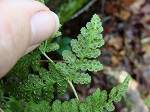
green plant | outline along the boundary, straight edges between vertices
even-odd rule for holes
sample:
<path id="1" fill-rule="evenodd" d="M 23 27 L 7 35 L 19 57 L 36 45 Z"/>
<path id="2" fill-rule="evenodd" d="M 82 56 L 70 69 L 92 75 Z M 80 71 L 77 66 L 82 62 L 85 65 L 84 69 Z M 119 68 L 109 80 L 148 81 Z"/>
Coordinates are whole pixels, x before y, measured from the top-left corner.
<path id="1" fill-rule="evenodd" d="M 53 43 L 53 39 L 59 35 L 61 35 L 59 31 L 55 36 L 50 38 L 41 44 L 39 48 L 31 53 L 22 58 L 16 65 L 8 74 L 6 78 L 1 80 L 0 90 L 0 94 L 1 108 L 6 112 L 100 112 L 98 111 L 104 112 L 106 108 L 109 111 L 113 111 L 115 108 L 113 102 L 120 101 L 126 90 L 129 82 L 130 77 L 129 75 L 119 87 L 115 87 L 111 90 L 109 94 L 104 90 L 97 89 L 92 95 L 87 97 L 85 102 L 81 102 L 76 91 L 74 87 L 74 83 L 77 84 L 89 84 L 91 81 L 91 76 L 86 71 L 95 72 L 102 70 L 103 68 L 102 64 L 98 61 L 94 59 L 99 56 L 100 52 L 99 48 L 104 44 L 104 41 L 101 33 L 103 30 L 101 22 L 99 16 L 95 14 L 92 18 L 91 21 L 86 24 L 86 27 L 81 28 L 81 34 L 78 35 L 77 39 L 71 39 L 71 45 L 72 51 L 68 50 L 63 50 L 62 55 L 64 61 L 60 62 L 53 62 L 46 53 L 59 49 L 59 45 L 57 43 Z M 69 100 L 71 101 L 66 101 L 62 103 L 59 99 L 55 100 L 54 93 L 56 90 L 58 94 L 63 97 L 66 93 L 66 91 L 68 86 L 69 84 L 73 91 L 76 98 Z M 41 55 L 43 55 L 49 60 L 48 67 L 46 68 L 41 67 L 40 64 Z M 58 86 L 55 91 L 54 85 Z"/>
<path id="2" fill-rule="evenodd" d="M 150 108 L 150 99 L 146 98 L 145 101 L 148 107 Z"/>

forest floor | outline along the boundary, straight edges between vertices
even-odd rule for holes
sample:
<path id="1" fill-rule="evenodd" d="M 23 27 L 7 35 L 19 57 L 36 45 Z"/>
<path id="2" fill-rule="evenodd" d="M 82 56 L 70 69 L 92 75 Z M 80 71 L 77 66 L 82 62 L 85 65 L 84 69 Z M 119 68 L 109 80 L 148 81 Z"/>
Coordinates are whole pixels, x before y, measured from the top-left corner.
<path id="1" fill-rule="evenodd" d="M 148 0 L 97 0 L 93 5 L 89 7 L 89 9 L 75 18 L 64 24 L 62 29 L 63 33 L 63 36 L 72 38 L 76 38 L 80 31 L 81 27 L 85 26 L 86 22 L 89 21 L 93 14 L 98 13 L 102 21 L 104 29 L 103 36 L 104 36 L 105 44 L 101 49 L 102 55 L 98 58 L 104 66 L 104 70 L 98 73 L 93 73 L 93 79 L 92 83 L 89 88 L 84 85 L 77 86 L 77 90 L 80 94 L 80 98 L 84 100 L 86 96 L 91 94 L 98 86 L 102 89 L 106 89 L 109 91 L 112 87 L 112 85 L 116 85 L 118 80 L 120 83 L 120 79 L 118 78 L 117 81 L 112 76 L 114 74 L 118 77 L 117 75 L 124 74 L 129 74 L 133 77 L 134 84 L 130 85 L 134 90 L 133 95 L 136 90 L 140 96 L 141 100 L 144 98 L 150 98 L 150 1 Z M 132 104 L 124 98 L 124 100 L 120 103 L 115 103 L 116 107 L 115 112 L 125 111 L 129 112 L 130 109 L 133 110 Z M 141 111 L 139 110 L 135 112 L 141 112 Z M 68 94 L 72 94 L 69 91 Z M 125 108 L 126 105 L 129 108 Z M 146 112 L 144 109 L 142 112 Z M 131 99 L 128 97 L 127 95 L 128 99 Z M 131 98 L 134 102 L 133 98 Z M 136 106 L 133 107 L 136 108 Z M 144 102 L 143 105 L 144 107 Z"/>

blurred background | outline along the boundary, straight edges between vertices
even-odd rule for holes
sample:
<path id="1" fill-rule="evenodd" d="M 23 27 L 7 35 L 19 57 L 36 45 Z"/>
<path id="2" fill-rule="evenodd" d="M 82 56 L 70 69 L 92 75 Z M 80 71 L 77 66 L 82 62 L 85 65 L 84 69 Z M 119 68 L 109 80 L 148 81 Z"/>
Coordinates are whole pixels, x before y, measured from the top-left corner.
<path id="1" fill-rule="evenodd" d="M 47 6 L 59 15 L 61 24 L 62 24 L 61 30 L 63 35 L 55 40 L 55 41 L 60 44 L 60 48 L 57 52 L 53 52 L 49 54 L 53 60 L 54 59 L 61 60 L 60 53 L 61 55 L 62 50 L 67 49 L 71 49 L 69 43 L 72 38 L 76 38 L 79 33 L 81 27 L 85 26 L 86 22 L 90 21 L 91 17 L 95 13 L 99 15 L 103 24 L 104 29 L 103 34 L 105 42 L 105 45 L 100 49 L 102 53 L 98 59 L 104 65 L 104 69 L 97 73 L 90 73 L 93 78 L 91 85 L 76 85 L 76 88 L 79 94 L 80 99 L 84 101 L 86 97 L 94 92 L 99 86 L 102 90 L 106 89 L 109 92 L 113 86 L 116 86 L 123 81 L 123 80 L 129 73 L 132 77 L 127 92 L 127 94 L 120 103 L 115 103 L 116 108 L 114 112 L 150 112 L 144 101 L 145 98 L 150 98 L 150 0 L 54 0 L 47 0 Z M 67 94 L 64 100 L 70 99 L 70 98 L 74 97 L 71 89 L 69 87 Z"/>

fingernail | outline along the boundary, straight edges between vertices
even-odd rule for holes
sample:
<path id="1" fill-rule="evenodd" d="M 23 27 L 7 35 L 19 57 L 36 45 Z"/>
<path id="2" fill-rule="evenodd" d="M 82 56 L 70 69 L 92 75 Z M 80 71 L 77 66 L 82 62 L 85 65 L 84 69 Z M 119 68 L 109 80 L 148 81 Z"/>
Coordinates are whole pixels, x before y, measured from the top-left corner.
<path id="1" fill-rule="evenodd" d="M 36 45 L 29 46 L 24 54 L 25 55 L 33 50 L 39 46 L 39 44 L 34 44 Z"/>
<path id="2" fill-rule="evenodd" d="M 55 19 L 56 21 L 56 27 L 55 34 L 58 30 L 60 25 L 60 22 L 58 17 L 52 10 L 51 13 Z"/>
<path id="3" fill-rule="evenodd" d="M 32 37 L 30 46 L 36 44 L 40 43 L 45 40 L 49 37 L 56 33 L 59 27 L 59 19 L 58 17 L 54 12 L 50 11 L 42 11 L 44 12 L 39 12 L 34 15 L 31 19 L 31 25 L 32 33 Z"/>

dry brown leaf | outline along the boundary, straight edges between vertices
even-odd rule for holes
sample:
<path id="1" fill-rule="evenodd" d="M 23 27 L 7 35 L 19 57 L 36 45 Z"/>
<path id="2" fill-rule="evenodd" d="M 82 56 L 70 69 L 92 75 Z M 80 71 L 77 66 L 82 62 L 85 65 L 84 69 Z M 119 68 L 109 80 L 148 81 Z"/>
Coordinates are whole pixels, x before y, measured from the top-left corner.
<path id="1" fill-rule="evenodd" d="M 108 41 L 108 45 L 113 46 L 116 50 L 120 50 L 123 46 L 123 40 L 120 36 L 116 35 L 114 36 L 112 36 Z"/>
<path id="2" fill-rule="evenodd" d="M 132 4 L 135 0 L 125 0 L 123 1 L 121 0 L 120 3 L 121 6 L 125 8 Z"/>
<path id="3" fill-rule="evenodd" d="M 118 65 L 122 59 L 122 57 L 120 56 L 116 56 L 114 54 L 111 58 L 112 64 L 114 66 Z"/>
<path id="4" fill-rule="evenodd" d="M 146 52 L 145 53 L 143 57 L 144 57 L 144 59 L 145 63 L 150 64 L 150 37 L 146 37 L 148 38 L 145 38 L 141 40 L 142 46 L 142 51 Z"/>
<path id="5" fill-rule="evenodd" d="M 129 11 L 121 9 L 120 11 L 121 12 L 114 14 L 122 20 L 126 21 L 130 18 L 131 14 Z"/>
<path id="6" fill-rule="evenodd" d="M 105 11 L 110 14 L 114 14 L 118 12 L 116 8 L 111 4 L 106 4 Z"/>
<path id="7" fill-rule="evenodd" d="M 148 21 L 149 23 L 150 19 L 150 15 L 145 15 L 141 20 L 142 23 L 145 24 L 143 23 L 147 24 Z"/>
<path id="8" fill-rule="evenodd" d="M 126 52 L 125 50 L 122 50 L 118 53 L 122 56 L 125 56 Z"/>
<path id="9" fill-rule="evenodd" d="M 150 13 L 150 4 L 147 4 L 143 6 L 141 10 L 142 13 L 146 14 Z"/>
<path id="10" fill-rule="evenodd" d="M 135 14 L 141 13 L 140 12 L 141 7 L 145 2 L 147 0 L 135 0 L 135 2 L 134 3 L 130 5 L 130 10 Z"/>

